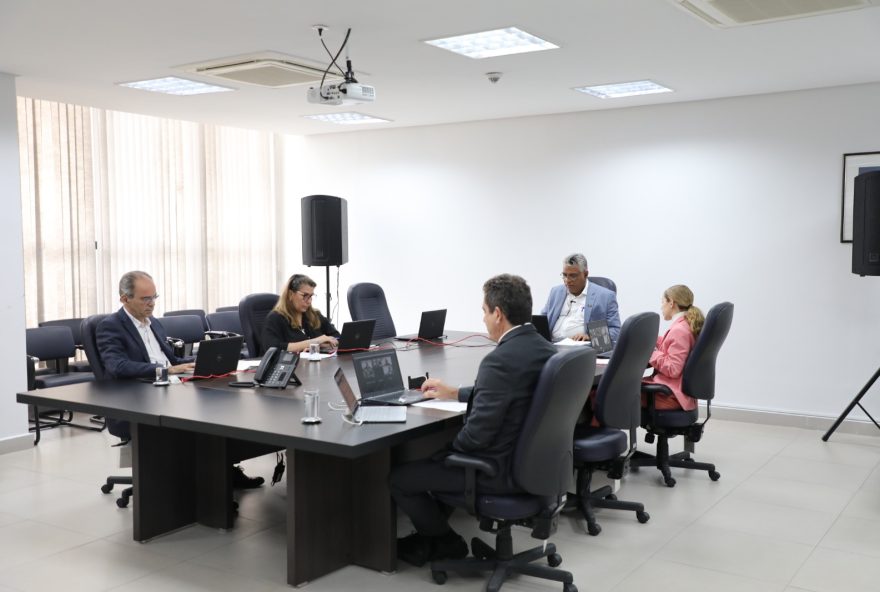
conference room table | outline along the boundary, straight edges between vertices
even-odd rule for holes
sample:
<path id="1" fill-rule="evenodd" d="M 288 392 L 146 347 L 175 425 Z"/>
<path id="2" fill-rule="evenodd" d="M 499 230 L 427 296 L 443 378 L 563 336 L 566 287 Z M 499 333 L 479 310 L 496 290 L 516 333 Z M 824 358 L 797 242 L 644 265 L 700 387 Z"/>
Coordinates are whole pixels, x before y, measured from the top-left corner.
<path id="1" fill-rule="evenodd" d="M 18 402 L 66 409 L 131 421 L 133 492 L 133 539 L 143 542 L 194 523 L 219 528 L 233 528 L 235 517 L 230 464 L 281 448 L 287 450 L 287 583 L 298 586 L 351 563 L 385 572 L 396 571 L 396 511 L 388 488 L 388 474 L 394 463 L 426 456 L 450 440 L 462 424 L 462 412 L 409 406 L 406 424 L 353 424 L 343 420 L 343 411 L 330 409 L 326 402 L 343 403 L 332 376 L 340 365 L 357 391 L 350 355 L 341 355 L 314 362 L 301 360 L 296 372 L 303 385 L 284 389 L 242 389 L 229 386 L 230 380 L 248 380 L 247 374 L 159 387 L 140 381 L 91 382 L 17 394 Z M 403 377 L 429 374 L 453 384 L 472 384 L 482 358 L 496 345 L 483 336 L 472 336 L 459 342 L 467 334 L 450 332 L 446 345 L 387 343 L 380 347 L 396 347 Z M 317 388 L 321 395 L 321 424 L 301 424 L 304 413 L 303 390 Z"/>

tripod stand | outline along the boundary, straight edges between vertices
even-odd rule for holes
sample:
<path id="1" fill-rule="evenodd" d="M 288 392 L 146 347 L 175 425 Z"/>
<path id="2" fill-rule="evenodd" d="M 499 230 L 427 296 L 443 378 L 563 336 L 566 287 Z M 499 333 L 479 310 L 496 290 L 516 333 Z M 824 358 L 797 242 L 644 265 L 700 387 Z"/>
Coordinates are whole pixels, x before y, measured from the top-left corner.
<path id="1" fill-rule="evenodd" d="M 853 399 L 827 432 L 823 435 L 822 440 L 827 441 L 834 432 L 853 409 L 857 406 L 865 413 L 878 429 L 880 429 L 880 425 L 861 404 L 861 399 L 880 377 L 880 367 L 864 386 Z"/>

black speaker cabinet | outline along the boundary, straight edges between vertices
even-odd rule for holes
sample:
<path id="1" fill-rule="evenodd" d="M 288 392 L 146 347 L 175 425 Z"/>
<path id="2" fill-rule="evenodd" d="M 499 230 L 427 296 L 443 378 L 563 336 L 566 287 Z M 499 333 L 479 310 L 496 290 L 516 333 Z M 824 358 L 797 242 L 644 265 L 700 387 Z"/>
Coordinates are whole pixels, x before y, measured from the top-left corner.
<path id="1" fill-rule="evenodd" d="M 880 275 L 880 171 L 872 171 L 855 176 L 854 183 L 853 220 L 852 266 L 852 273 L 863 276 L 868 275 L 875 276 Z"/>
<path id="2" fill-rule="evenodd" d="M 308 266 L 338 266 L 348 262 L 347 218 L 347 200 L 338 197 L 322 195 L 314 195 L 301 198 L 302 244 L 303 263 Z"/>

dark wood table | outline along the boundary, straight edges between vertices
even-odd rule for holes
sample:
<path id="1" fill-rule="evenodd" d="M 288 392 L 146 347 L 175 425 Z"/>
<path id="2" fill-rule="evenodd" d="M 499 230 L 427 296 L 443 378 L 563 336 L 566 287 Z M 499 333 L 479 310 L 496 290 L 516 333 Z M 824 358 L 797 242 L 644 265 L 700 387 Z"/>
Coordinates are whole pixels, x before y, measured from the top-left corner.
<path id="1" fill-rule="evenodd" d="M 134 539 L 142 542 L 195 522 L 214 527 L 231 528 L 234 522 L 230 463 L 274 450 L 288 450 L 288 584 L 299 585 L 351 563 L 390 573 L 396 569 L 396 513 L 386 481 L 393 462 L 425 455 L 449 440 L 461 425 L 461 414 L 435 409 L 409 407 L 406 424 L 377 424 L 353 425 L 342 420 L 342 412 L 329 409 L 326 402 L 342 402 L 332 376 L 340 364 L 356 388 L 349 355 L 314 362 L 302 361 L 296 372 L 304 386 L 282 390 L 238 389 L 228 386 L 229 379 L 218 379 L 161 387 L 137 381 L 97 382 L 19 393 L 18 402 L 39 405 L 60 405 L 65 409 L 129 420 L 132 425 Z M 477 336 L 453 346 L 396 344 L 403 377 L 423 375 L 427 372 L 452 384 L 471 384 L 483 357 L 495 344 Z M 303 425 L 303 388 L 320 389 L 322 424 Z"/>

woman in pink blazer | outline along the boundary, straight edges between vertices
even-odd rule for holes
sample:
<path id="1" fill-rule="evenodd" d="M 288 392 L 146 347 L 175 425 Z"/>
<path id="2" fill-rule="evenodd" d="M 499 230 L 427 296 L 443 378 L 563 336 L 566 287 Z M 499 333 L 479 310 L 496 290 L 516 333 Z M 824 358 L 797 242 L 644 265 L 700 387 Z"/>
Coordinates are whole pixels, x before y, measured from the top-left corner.
<path id="1" fill-rule="evenodd" d="M 655 409 L 676 409 L 691 410 L 697 408 L 697 401 L 681 391 L 682 375 L 685 364 L 704 323 L 704 315 L 693 303 L 694 297 L 692 291 L 685 285 L 675 285 L 665 290 L 661 302 L 661 313 L 665 321 L 673 321 L 666 333 L 659 338 L 648 364 L 654 368 L 654 374 L 643 382 L 664 384 L 672 391 L 672 395 L 659 394 L 655 396 Z M 642 406 L 646 406 L 645 395 L 642 395 Z"/>

